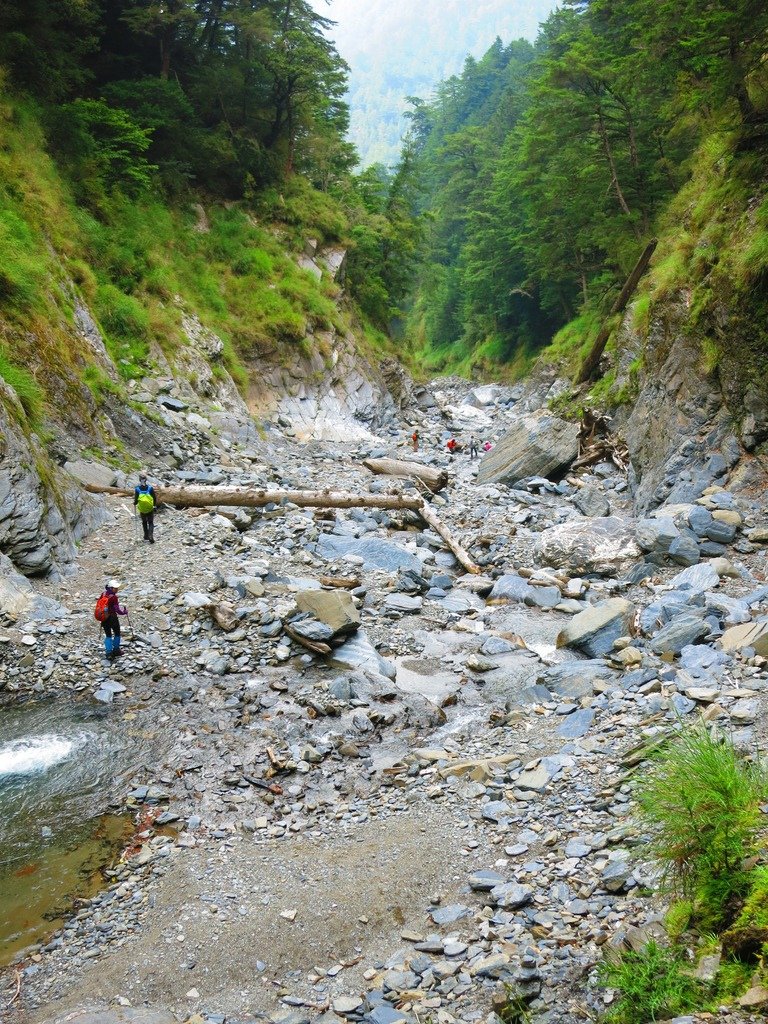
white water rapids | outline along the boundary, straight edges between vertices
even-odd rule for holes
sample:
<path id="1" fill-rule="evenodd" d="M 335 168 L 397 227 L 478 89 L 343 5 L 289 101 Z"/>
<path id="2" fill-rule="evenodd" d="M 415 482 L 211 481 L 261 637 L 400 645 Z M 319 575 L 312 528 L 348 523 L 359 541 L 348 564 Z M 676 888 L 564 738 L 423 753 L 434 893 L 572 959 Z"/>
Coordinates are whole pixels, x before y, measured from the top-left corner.
<path id="1" fill-rule="evenodd" d="M 55 734 L 43 734 L 29 736 L 17 739 L 0 746 L 0 778 L 11 775 L 33 774 L 43 772 L 64 760 L 88 739 L 85 735 L 69 738 Z"/>

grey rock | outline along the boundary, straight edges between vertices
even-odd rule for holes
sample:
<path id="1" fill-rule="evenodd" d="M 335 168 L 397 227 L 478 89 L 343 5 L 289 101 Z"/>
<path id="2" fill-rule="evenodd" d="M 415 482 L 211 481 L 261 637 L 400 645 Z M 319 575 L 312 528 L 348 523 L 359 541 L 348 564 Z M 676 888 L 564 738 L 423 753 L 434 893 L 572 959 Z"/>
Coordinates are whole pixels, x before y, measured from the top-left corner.
<path id="1" fill-rule="evenodd" d="M 388 596 L 384 603 L 384 608 L 404 613 L 421 611 L 423 600 L 421 597 L 416 597 L 400 593 L 396 593 Z"/>
<path id="2" fill-rule="evenodd" d="M 494 603 L 517 602 L 524 602 L 530 595 L 533 589 L 527 580 L 515 574 L 508 574 L 500 577 L 496 580 L 489 596 L 488 600 Z"/>
<path id="3" fill-rule="evenodd" d="M 558 729 L 558 734 L 563 738 L 571 739 L 583 737 L 589 730 L 594 720 L 595 714 L 592 709 L 582 709 L 572 713 L 566 717 Z"/>
<path id="4" fill-rule="evenodd" d="M 685 647 L 702 640 L 710 633 L 709 623 L 700 616 L 687 612 L 677 616 L 657 633 L 651 642 L 651 650 L 657 654 L 678 654 Z"/>
<path id="5" fill-rule="evenodd" d="M 482 484 L 505 483 L 511 486 L 524 479 L 535 476 L 554 477 L 566 470 L 578 454 L 578 425 L 547 414 L 523 416 L 500 440 L 492 450 L 484 455 L 480 463 L 476 482 Z"/>
<path id="6" fill-rule="evenodd" d="M 671 544 L 681 535 L 672 518 L 668 517 L 642 519 L 636 525 L 636 539 L 642 551 L 664 554 L 668 554 Z"/>
<path id="7" fill-rule="evenodd" d="M 430 911 L 430 916 L 435 923 L 439 925 L 450 924 L 471 915 L 471 911 L 469 907 L 461 904 L 452 904 L 444 907 L 439 907 Z"/>
<path id="8" fill-rule="evenodd" d="M 720 576 L 710 563 L 702 563 L 685 569 L 670 580 L 668 585 L 672 588 L 680 590 L 689 590 L 700 593 L 719 586 Z"/>
<path id="9" fill-rule="evenodd" d="M 321 555 L 328 559 L 337 559 L 347 554 L 353 554 L 363 559 L 363 568 L 368 569 L 381 569 L 395 572 L 402 569 L 421 570 L 421 563 L 419 559 L 402 547 L 393 542 L 371 537 L 361 539 L 330 534 L 322 534 L 318 540 L 318 549 Z"/>
<path id="10" fill-rule="evenodd" d="M 505 909 L 517 909 L 530 903 L 533 897 L 533 891 L 530 886 L 524 885 L 514 882 L 504 882 L 494 887 L 490 892 L 490 897 L 498 907 Z"/>
<path id="11" fill-rule="evenodd" d="M 600 660 L 568 662 L 548 668 L 538 676 L 538 681 L 553 693 L 563 697 L 579 700 L 594 693 L 594 682 L 598 680 L 607 681 L 614 680 L 619 687 L 619 674 Z"/>
<path id="12" fill-rule="evenodd" d="M 621 892 L 625 888 L 627 881 L 631 878 L 633 871 L 632 865 L 628 858 L 619 858 L 610 861 L 602 871 L 600 880 L 602 885 L 608 892 L 615 893 Z"/>
<path id="13" fill-rule="evenodd" d="M 90 485 L 111 487 L 115 485 L 117 479 L 115 470 L 94 461 L 83 460 L 65 461 L 64 469 L 82 483 Z"/>
<path id="14" fill-rule="evenodd" d="M 489 891 L 505 881 L 505 877 L 496 872 L 488 870 L 479 870 L 472 873 L 469 877 L 469 882 L 470 888 L 474 891 Z"/>
<path id="15" fill-rule="evenodd" d="M 535 542 L 534 553 L 539 562 L 545 565 L 566 569 L 573 574 L 592 574 L 615 575 L 627 570 L 641 554 L 635 539 L 634 531 L 626 521 L 617 517 L 571 520 L 543 531 Z"/>
<path id="16" fill-rule="evenodd" d="M 598 658 L 610 652 L 616 639 L 631 633 L 635 610 L 634 605 L 622 598 L 614 598 L 596 604 L 574 617 L 558 636 L 557 647 L 572 647 L 581 650 L 591 658 Z"/>
<path id="17" fill-rule="evenodd" d="M 700 550 L 699 545 L 693 535 L 686 534 L 675 538 L 670 545 L 668 553 L 670 558 L 679 564 L 687 566 L 694 566 L 700 561 Z"/>
<path id="18" fill-rule="evenodd" d="M 610 512 L 610 504 L 608 498 L 605 493 L 597 488 L 587 486 L 579 490 L 574 498 L 574 505 L 582 512 L 584 516 L 596 518 L 609 516 Z"/>

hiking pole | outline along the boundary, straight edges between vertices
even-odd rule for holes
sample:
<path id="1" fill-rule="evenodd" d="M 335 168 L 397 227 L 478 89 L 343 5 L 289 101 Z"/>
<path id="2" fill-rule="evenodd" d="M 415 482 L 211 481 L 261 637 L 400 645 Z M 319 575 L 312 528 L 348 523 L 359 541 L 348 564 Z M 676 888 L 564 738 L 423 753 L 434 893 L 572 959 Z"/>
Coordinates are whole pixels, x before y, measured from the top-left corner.
<path id="1" fill-rule="evenodd" d="M 131 640 L 135 642 L 135 634 L 129 613 L 126 611 L 127 622 L 130 628 L 131 632 Z"/>

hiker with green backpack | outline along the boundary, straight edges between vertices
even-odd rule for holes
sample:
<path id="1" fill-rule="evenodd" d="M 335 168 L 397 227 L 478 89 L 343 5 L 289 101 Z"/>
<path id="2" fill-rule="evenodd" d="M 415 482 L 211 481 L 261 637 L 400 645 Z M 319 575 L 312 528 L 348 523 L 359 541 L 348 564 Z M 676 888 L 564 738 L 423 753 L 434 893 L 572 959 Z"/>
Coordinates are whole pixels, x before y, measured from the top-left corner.
<path id="1" fill-rule="evenodd" d="M 144 540 L 154 545 L 154 513 L 156 501 L 156 496 L 153 486 L 149 484 L 146 473 L 140 473 L 139 482 L 134 491 L 134 505 L 141 517 Z"/>
<path id="2" fill-rule="evenodd" d="M 107 659 L 112 660 L 121 655 L 121 631 L 119 616 L 128 615 L 127 607 L 121 607 L 118 597 L 119 584 L 115 579 L 107 583 L 103 594 L 97 599 L 94 615 L 105 634 L 104 642 Z"/>

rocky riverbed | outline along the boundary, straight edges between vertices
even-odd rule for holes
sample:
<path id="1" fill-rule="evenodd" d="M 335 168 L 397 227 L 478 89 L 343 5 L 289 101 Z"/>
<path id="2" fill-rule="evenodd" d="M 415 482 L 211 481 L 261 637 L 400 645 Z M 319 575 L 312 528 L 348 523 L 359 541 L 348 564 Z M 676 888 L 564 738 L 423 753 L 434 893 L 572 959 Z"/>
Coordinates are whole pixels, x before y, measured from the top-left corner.
<path id="1" fill-rule="evenodd" d="M 672 502 L 636 518 L 631 477 L 608 460 L 572 472 L 539 461 L 550 427 L 566 445 L 564 427 L 530 415 L 531 400 L 519 392 L 447 382 L 419 395 L 400 433 L 343 444 L 273 437 L 263 445 L 200 446 L 193 434 L 206 428 L 180 417 L 175 471 L 158 462 L 155 478 L 378 493 L 409 490 L 413 485 L 369 474 L 360 463 L 371 456 L 412 457 L 449 470 L 450 484 L 432 503 L 481 568 L 482 575 L 463 575 L 444 543 L 410 512 L 307 510 L 284 504 L 260 510 L 160 510 L 154 547 L 137 538 L 129 501 L 104 499 L 105 526 L 82 541 L 72 574 L 32 585 L 0 622 L 3 699 L 12 704 L 53 696 L 104 707 L 132 735 L 162 739 L 157 763 L 142 763 L 108 795 L 112 808 L 135 818 L 138 833 L 95 897 L 79 902 L 61 929 L 6 968 L 2 986 L 8 1020 L 37 1022 L 60 1016 L 90 1024 L 82 1007 L 101 1007 L 99 1020 L 249 1022 L 497 1022 L 512 990 L 524 1000 L 534 1022 L 574 1022 L 593 1018 L 613 997 L 593 981 L 605 945 L 636 948 L 663 929 L 664 904 L 631 799 L 642 749 L 697 716 L 727 731 L 747 754 L 765 746 L 768 630 L 767 519 L 761 492 L 728 491 L 728 466 L 713 462 L 710 477 L 677 481 Z M 106 579 L 117 576 L 130 612 L 123 658 L 109 665 L 102 655 L 91 608 Z M 470 433 L 495 440 L 485 471 L 464 452 L 449 460 L 443 442 Z M 422 451 L 409 456 L 402 437 L 416 426 Z M 731 1007 L 722 1020 L 754 1019 Z"/>

